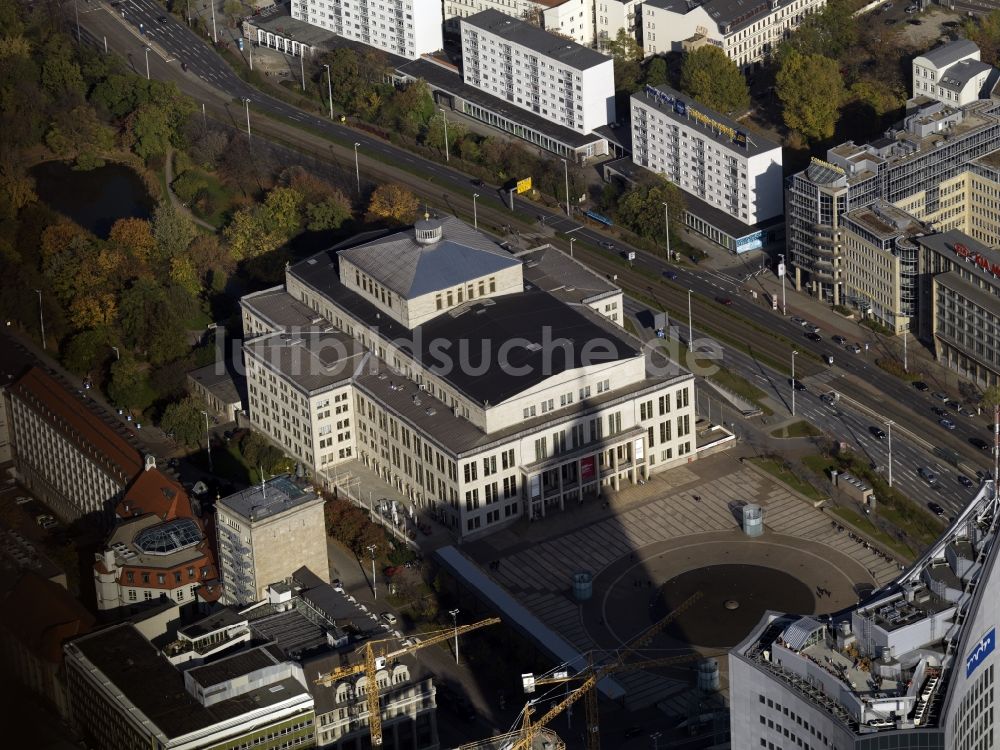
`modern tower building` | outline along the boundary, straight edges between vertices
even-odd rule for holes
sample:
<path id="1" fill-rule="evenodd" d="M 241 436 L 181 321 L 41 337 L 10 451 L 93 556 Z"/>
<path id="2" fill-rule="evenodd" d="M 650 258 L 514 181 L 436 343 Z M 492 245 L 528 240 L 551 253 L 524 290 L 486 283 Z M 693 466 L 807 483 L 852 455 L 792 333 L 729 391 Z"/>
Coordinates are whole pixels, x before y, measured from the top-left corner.
<path id="1" fill-rule="evenodd" d="M 987 482 L 936 543 L 894 581 L 865 597 L 856 607 L 819 618 L 767 612 L 755 629 L 729 656 L 732 744 L 734 748 L 861 750 L 925 748 L 929 750 L 987 750 L 997 746 L 1000 715 L 997 687 L 996 629 L 1000 615 L 998 545 L 1000 513 L 992 482 Z"/>
<path id="2" fill-rule="evenodd" d="M 865 299 L 855 300 L 844 293 L 843 251 L 845 235 L 843 214 L 881 201 L 902 209 L 939 232 L 957 228 L 977 237 L 997 224 L 997 213 L 989 205 L 1000 186 L 995 181 L 996 159 L 992 154 L 1000 148 L 1000 100 L 990 98 L 992 73 L 979 97 L 967 104 L 947 103 L 921 96 L 915 91 L 902 126 L 863 146 L 849 141 L 828 150 L 826 160 L 813 159 L 809 167 L 787 179 L 785 209 L 787 247 L 797 289 L 806 284 L 816 296 L 836 304 L 866 306 Z M 949 50 L 950 44 L 914 61 L 914 81 L 923 80 L 923 72 L 930 69 L 919 61 L 939 58 L 940 49 Z M 978 210 L 977 194 L 985 214 Z"/>
<path id="3" fill-rule="evenodd" d="M 329 580 L 327 537 L 323 497 L 310 488 L 293 482 L 288 476 L 279 476 L 216 501 L 216 527 L 219 568 L 223 584 L 223 603 L 244 605 L 266 599 L 268 584 L 287 579 L 299 567 L 306 566 L 323 580 Z M 308 419 L 299 412 L 294 417 Z"/>

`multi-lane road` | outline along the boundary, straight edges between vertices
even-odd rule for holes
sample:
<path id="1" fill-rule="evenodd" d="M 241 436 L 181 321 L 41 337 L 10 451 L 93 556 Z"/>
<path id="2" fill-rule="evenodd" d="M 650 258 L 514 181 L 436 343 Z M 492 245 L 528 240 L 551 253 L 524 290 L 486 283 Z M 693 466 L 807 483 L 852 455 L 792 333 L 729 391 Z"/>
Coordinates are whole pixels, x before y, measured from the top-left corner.
<path id="1" fill-rule="evenodd" d="M 817 420 L 820 427 L 876 454 L 882 448 L 868 432 L 868 425 L 891 419 L 899 426 L 894 436 L 894 457 L 912 469 L 919 465 L 935 465 L 945 488 L 955 479 L 943 463 L 918 448 L 921 441 L 947 447 L 962 455 L 968 466 L 979 468 L 988 464 L 988 457 L 971 446 L 968 438 L 992 439 L 985 419 L 953 415 L 958 428 L 951 432 L 939 426 L 931 398 L 909 387 L 873 363 L 883 343 L 870 333 L 868 355 L 855 355 L 830 343 L 828 332 L 820 342 L 806 340 L 804 329 L 744 293 L 746 282 L 729 274 L 670 264 L 658 257 L 639 251 L 631 269 L 613 256 L 633 249 L 618 241 L 614 252 L 601 248 L 609 236 L 558 211 L 549 210 L 515 196 L 511 212 L 508 194 L 500 189 L 473 185 L 466 175 L 326 118 L 297 108 L 256 89 L 240 79 L 203 39 L 152 0 L 123 0 L 117 6 L 89 3 L 80 14 L 84 40 L 102 48 L 106 38 L 111 49 L 129 59 L 135 71 L 144 76 L 148 54 L 150 77 L 176 81 L 183 90 L 201 101 L 234 103 L 233 121 L 242 125 L 242 100 L 249 99 L 253 117 L 265 114 L 274 120 L 296 123 L 350 150 L 356 142 L 360 153 L 417 173 L 447 194 L 471 197 L 478 192 L 480 212 L 507 212 L 513 219 L 553 230 L 567 243 L 574 236 L 577 256 L 602 273 L 618 276 L 619 283 L 657 298 L 674 313 L 687 310 L 688 289 L 693 292 L 695 321 L 704 320 L 711 328 L 727 330 L 771 361 L 790 361 L 792 348 L 812 355 L 797 358 L 797 375 L 804 380 L 836 378 L 836 390 L 873 413 L 862 415 L 841 405 L 839 419 L 813 395 L 799 394 L 803 417 Z M 726 364 L 787 401 L 787 377 L 736 349 L 726 349 Z M 919 500 L 934 498 L 952 511 L 966 492 L 955 482 L 956 492 L 933 492 L 921 480 L 910 486 L 905 468 L 900 468 L 907 492 Z M 821 354 L 835 354 L 833 370 L 819 363 Z M 713 301 L 721 296 L 731 300 L 731 305 L 722 306 Z"/>

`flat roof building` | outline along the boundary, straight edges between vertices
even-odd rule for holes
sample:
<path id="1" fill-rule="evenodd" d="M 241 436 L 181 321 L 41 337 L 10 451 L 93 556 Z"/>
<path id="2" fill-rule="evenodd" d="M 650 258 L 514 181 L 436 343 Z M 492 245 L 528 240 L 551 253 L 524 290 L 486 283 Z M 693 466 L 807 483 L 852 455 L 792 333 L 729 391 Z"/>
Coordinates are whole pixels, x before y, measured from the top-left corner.
<path id="1" fill-rule="evenodd" d="M 315 745 L 313 701 L 300 666 L 288 661 L 276 647 L 262 647 L 221 659 L 211 664 L 181 673 L 131 624 L 122 624 L 78 638 L 65 647 L 68 687 L 73 721 L 93 747 L 103 750 L 143 750 L 152 746 L 168 750 L 229 750 L 240 745 L 268 750 L 308 747 Z"/>
<path id="2" fill-rule="evenodd" d="M 781 216 L 783 212 L 782 148 L 779 144 L 759 135 L 750 133 L 738 123 L 698 103 L 666 85 L 647 87 L 631 96 L 632 158 L 635 164 L 665 177 L 686 193 L 749 227 Z M 748 242 L 736 247 L 736 253 L 754 249 Z M 711 225 L 712 215 L 701 211 L 703 220 Z M 696 208 L 689 206 L 689 212 L 699 213 Z M 724 227 L 716 227 L 716 231 L 726 232 Z"/>
<path id="3" fill-rule="evenodd" d="M 283 580 L 299 567 L 307 566 L 324 579 L 329 580 L 329 564 L 327 554 L 327 536 L 323 497 L 311 487 L 297 484 L 288 476 L 278 476 L 216 501 L 216 526 L 219 567 L 223 585 L 222 603 L 244 605 L 265 599 L 269 583 Z"/>
<path id="4" fill-rule="evenodd" d="M 898 578 L 865 597 L 857 606 L 819 618 L 767 612 L 752 633 L 729 653 L 731 745 L 740 748 L 781 748 L 796 747 L 874 750 L 878 748 L 958 750 L 993 747 L 1000 710 L 996 687 L 996 624 L 1000 615 L 1000 600 L 993 593 L 998 585 L 997 544 L 1000 516 L 992 482 L 987 482 L 941 537 Z"/>
<path id="5" fill-rule="evenodd" d="M 637 482 L 650 472 L 689 461 L 695 457 L 693 377 L 657 352 L 647 351 L 621 327 L 620 293 L 583 273 L 576 275 L 595 292 L 582 294 L 554 282 L 556 272 L 544 252 L 518 259 L 453 217 L 426 220 L 375 241 L 367 237 L 321 253 L 288 268 L 284 289 L 264 293 L 267 310 L 257 314 L 255 295 L 242 299 L 252 424 L 311 469 L 316 481 L 333 486 L 351 461 L 360 460 L 418 508 L 427 509 L 460 536 L 483 534 L 525 516 L 535 518 L 598 496 L 602 487 L 619 488 L 623 481 Z M 292 333 L 275 312 L 280 292 L 296 303 L 283 306 L 293 318 L 301 319 L 300 305 L 322 320 Z M 424 285 L 418 269 L 440 267 L 433 255 L 438 249 L 457 261 Z M 413 257 L 396 259 L 400 270 L 385 268 L 386 249 Z M 291 405 L 299 416 L 289 420 L 281 411 Z"/>
<path id="6" fill-rule="evenodd" d="M 333 0 L 329 3 L 316 0 L 291 0 L 292 18 L 314 25 L 345 38 L 359 42 L 408 59 L 415 59 L 424 54 L 442 49 L 442 3 L 423 0 Z"/>
<path id="7" fill-rule="evenodd" d="M 526 22 L 493 10 L 486 10 L 461 20 L 463 79 L 465 83 L 487 92 L 520 108 L 540 115 L 571 130 L 585 134 L 616 120 L 613 59 L 596 51 L 542 30 Z"/>

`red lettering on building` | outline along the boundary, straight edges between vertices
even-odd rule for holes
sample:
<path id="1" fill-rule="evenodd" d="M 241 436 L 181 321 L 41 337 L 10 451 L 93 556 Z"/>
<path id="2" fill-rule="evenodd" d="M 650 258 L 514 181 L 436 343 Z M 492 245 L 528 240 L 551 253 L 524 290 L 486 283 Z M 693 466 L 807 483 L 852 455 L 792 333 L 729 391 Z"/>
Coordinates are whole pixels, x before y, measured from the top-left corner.
<path id="1" fill-rule="evenodd" d="M 990 270 L 990 264 L 986 257 L 976 254 L 975 259 L 976 264 L 981 268 L 988 271 Z"/>
<path id="2" fill-rule="evenodd" d="M 965 245 L 957 242 L 954 246 L 954 250 L 959 256 L 964 258 L 970 256 L 970 251 Z"/>

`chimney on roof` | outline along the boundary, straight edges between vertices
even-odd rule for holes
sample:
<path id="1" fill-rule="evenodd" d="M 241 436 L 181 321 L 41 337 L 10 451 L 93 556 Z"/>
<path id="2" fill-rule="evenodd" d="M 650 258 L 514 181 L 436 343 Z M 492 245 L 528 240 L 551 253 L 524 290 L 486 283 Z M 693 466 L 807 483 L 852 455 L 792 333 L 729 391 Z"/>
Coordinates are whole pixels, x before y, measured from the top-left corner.
<path id="1" fill-rule="evenodd" d="M 156 460 L 155 456 L 151 454 L 148 454 L 145 456 L 144 471 L 148 471 L 156 468 Z"/>

